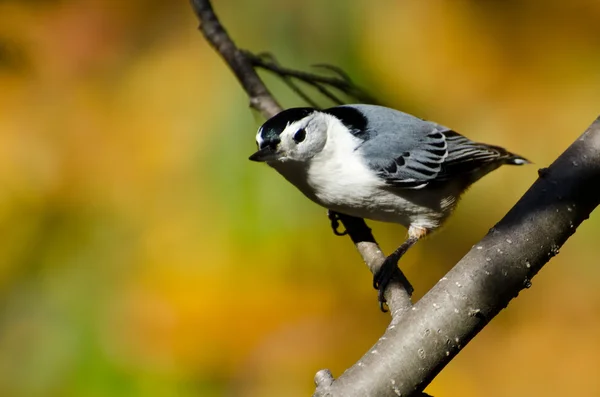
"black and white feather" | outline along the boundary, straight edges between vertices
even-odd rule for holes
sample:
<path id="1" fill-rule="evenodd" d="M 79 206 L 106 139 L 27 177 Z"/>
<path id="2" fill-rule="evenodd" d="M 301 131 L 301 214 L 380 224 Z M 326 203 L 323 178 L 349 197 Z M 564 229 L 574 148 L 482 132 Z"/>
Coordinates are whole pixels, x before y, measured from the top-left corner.
<path id="1" fill-rule="evenodd" d="M 524 164 L 528 161 L 499 147 L 474 142 L 444 126 L 423 120 L 405 113 L 384 107 L 369 105 L 345 105 L 325 110 L 325 112 L 338 117 L 363 143 L 357 148 L 362 154 L 369 166 L 390 185 L 402 188 L 422 189 L 430 184 L 435 184 L 463 174 L 470 179 L 479 171 L 493 164 L 501 165 L 503 163 Z M 368 119 L 364 113 L 369 113 Z"/>
<path id="2" fill-rule="evenodd" d="M 266 122 L 259 130 L 257 137 L 260 150 L 250 159 L 267 162 L 312 200 L 329 209 L 350 215 L 383 221 L 395 222 L 428 230 L 436 229 L 452 211 L 463 191 L 472 183 L 503 164 L 522 165 L 529 161 L 500 147 L 474 142 L 447 127 L 389 108 L 372 105 L 344 105 L 322 110 L 303 108 L 288 109 Z"/>
<path id="3" fill-rule="evenodd" d="M 258 151 L 251 156 L 250 160 L 266 162 L 314 202 L 332 211 L 357 217 L 401 224 L 408 228 L 408 239 L 386 259 L 374 277 L 374 285 L 379 291 L 378 298 L 381 304 L 385 303 L 384 292 L 394 274 L 394 269 L 400 257 L 418 240 L 441 225 L 453 211 L 462 193 L 475 181 L 504 164 L 520 165 L 528 163 L 527 160 L 500 147 L 474 142 L 444 126 L 423 120 L 397 110 L 371 105 L 346 105 L 323 110 L 304 108 L 289 109 L 268 120 L 259 130 L 257 136 Z"/>

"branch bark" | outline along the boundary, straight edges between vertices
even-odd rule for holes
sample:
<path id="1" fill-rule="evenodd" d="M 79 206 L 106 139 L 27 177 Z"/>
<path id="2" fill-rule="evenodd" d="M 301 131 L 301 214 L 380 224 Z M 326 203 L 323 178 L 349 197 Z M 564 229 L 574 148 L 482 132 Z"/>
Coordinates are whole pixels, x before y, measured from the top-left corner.
<path id="1" fill-rule="evenodd" d="M 383 336 L 361 360 L 336 380 L 317 389 L 315 396 L 411 396 L 423 389 L 467 343 L 523 289 L 531 287 L 531 279 L 559 250 L 564 243 L 600 202 L 600 117 L 548 168 L 539 171 L 540 177 L 501 221 L 421 299 L 406 314 L 390 325 Z"/>
<path id="2" fill-rule="evenodd" d="M 404 276 L 399 272 L 385 294 L 392 313 L 392 320 L 384 335 L 359 361 L 336 380 L 328 370 L 319 371 L 315 377 L 317 388 L 314 396 L 424 396 L 423 389 L 468 342 L 523 289 L 531 287 L 531 279 L 559 250 L 564 243 L 600 202 L 600 118 L 548 168 L 539 171 L 540 177 L 504 218 L 444 277 L 413 307 L 409 292 L 399 280 Z M 261 64 L 237 48 L 217 19 L 208 0 L 191 0 L 192 5 L 201 23 L 200 28 L 206 38 L 228 64 L 250 98 L 250 104 L 267 119 L 282 110 L 253 68 Z M 342 215 L 340 219 L 372 273 L 377 270 L 385 258 L 364 220 Z"/>

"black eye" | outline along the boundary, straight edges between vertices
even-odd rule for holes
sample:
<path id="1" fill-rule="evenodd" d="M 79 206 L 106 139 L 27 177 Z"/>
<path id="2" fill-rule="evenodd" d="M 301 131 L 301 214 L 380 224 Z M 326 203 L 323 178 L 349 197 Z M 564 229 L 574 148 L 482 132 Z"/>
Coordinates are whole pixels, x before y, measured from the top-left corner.
<path id="1" fill-rule="evenodd" d="M 300 129 L 294 134 L 293 139 L 296 143 L 300 143 L 300 142 L 304 141 L 304 140 L 306 136 L 306 132 L 304 128 Z"/>

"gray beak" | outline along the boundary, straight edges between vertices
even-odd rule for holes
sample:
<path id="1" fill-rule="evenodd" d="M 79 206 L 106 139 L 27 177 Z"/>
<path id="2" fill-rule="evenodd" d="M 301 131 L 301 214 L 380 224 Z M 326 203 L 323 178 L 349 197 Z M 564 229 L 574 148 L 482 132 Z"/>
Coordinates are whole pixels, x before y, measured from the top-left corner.
<path id="1" fill-rule="evenodd" d="M 278 156 L 278 154 L 269 146 L 268 146 L 259 150 L 253 154 L 249 157 L 249 160 L 259 162 L 264 162 L 277 160 Z"/>

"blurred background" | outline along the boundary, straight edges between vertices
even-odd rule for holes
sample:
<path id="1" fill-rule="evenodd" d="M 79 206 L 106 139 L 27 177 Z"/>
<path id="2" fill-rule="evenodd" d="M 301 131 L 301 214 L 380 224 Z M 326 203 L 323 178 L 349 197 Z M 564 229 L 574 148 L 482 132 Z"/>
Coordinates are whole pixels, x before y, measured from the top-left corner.
<path id="1" fill-rule="evenodd" d="M 247 98 L 232 75 L 196 30 L 198 23 L 187 1 L 129 0 L 1 0 L 0 9 L 0 395 L 5 397 L 196 396 L 308 396 L 314 389 L 312 379 L 317 369 L 330 368 L 337 377 L 366 351 L 385 329 L 389 317 L 379 312 L 369 272 L 348 238 L 334 237 L 323 210 L 307 200 L 274 171 L 246 159 L 255 150 L 254 133 L 263 120 L 249 110 Z M 482 1 L 214 0 L 215 9 L 239 46 L 255 51 L 272 51 L 284 65 L 306 69 L 323 62 L 339 65 L 383 103 L 451 127 L 473 139 L 504 146 L 536 162 L 532 167 L 502 167 L 472 187 L 444 230 L 417 245 L 400 263 L 420 297 L 498 221 L 536 179 L 538 168 L 549 165 L 600 113 L 600 2 L 592 0 L 556 1 Z M 597 240 L 600 218 L 597 212 L 585 223 L 527 289 L 452 361 L 426 390 L 434 396 L 494 396 L 600 395 L 600 272 Z M 390 252 L 406 235 L 401 226 L 370 223 L 385 252 Z M 303 104 L 271 77 L 269 84 L 285 107 Z"/>

